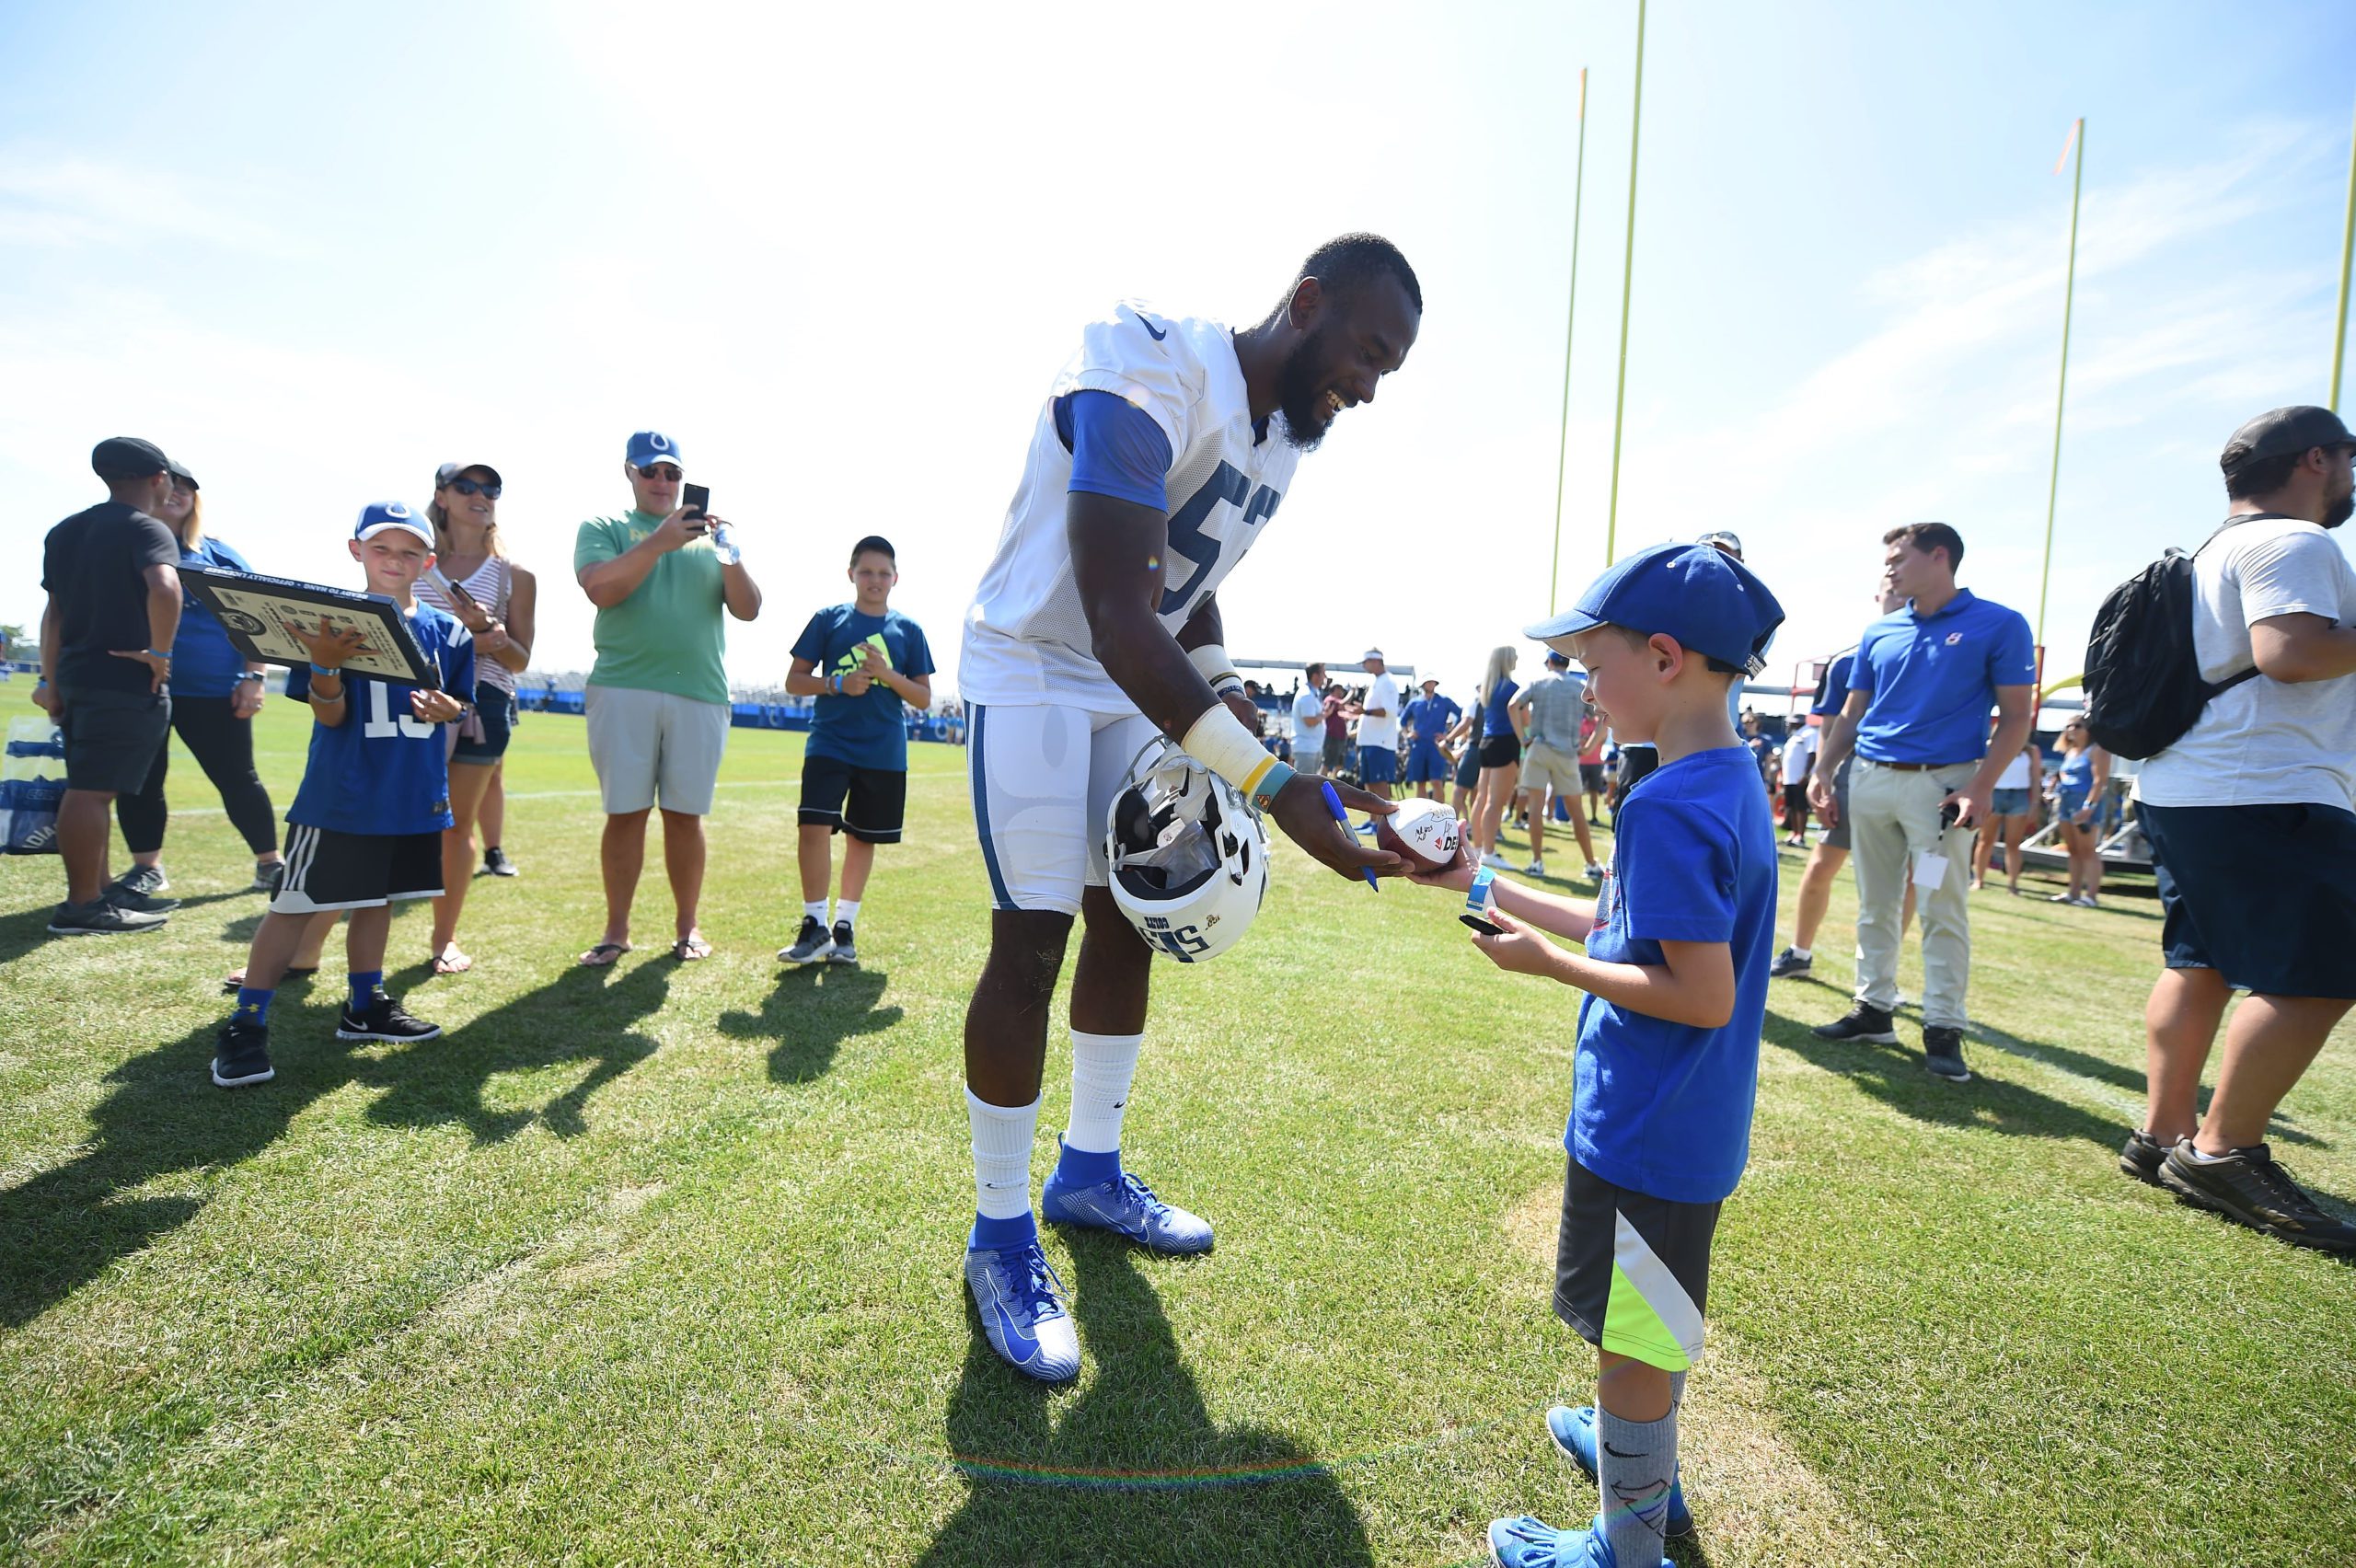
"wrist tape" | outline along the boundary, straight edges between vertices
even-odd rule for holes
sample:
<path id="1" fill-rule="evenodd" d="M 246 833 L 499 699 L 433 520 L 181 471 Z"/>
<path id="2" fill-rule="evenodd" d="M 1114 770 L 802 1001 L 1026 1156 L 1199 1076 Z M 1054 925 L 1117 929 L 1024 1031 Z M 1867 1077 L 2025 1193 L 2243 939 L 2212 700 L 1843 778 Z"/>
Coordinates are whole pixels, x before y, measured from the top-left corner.
<path id="1" fill-rule="evenodd" d="M 1195 721 L 1180 742 L 1183 750 L 1249 796 L 1272 770 L 1281 765 L 1223 702 L 1216 702 Z"/>
<path id="2" fill-rule="evenodd" d="M 1215 695 L 1223 695 L 1230 691 L 1241 691 L 1243 683 L 1226 650 L 1221 645 L 1210 645 L 1186 651 L 1189 661 L 1211 686 Z"/>

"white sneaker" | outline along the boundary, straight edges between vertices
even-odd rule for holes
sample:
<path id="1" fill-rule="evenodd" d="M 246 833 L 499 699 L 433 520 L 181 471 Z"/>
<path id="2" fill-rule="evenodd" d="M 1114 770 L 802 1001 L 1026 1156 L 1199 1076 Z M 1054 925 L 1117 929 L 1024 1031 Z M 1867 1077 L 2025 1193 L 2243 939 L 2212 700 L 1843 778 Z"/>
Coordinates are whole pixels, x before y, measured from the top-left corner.
<path id="1" fill-rule="evenodd" d="M 1546 875 L 1543 859 L 1534 859 L 1522 869 L 1525 874 L 1541 877 Z"/>
<path id="2" fill-rule="evenodd" d="M 1603 868 L 1597 864 L 1590 862 L 1584 869 L 1584 879 L 1592 882 L 1599 882 L 1603 872 Z"/>
<path id="3" fill-rule="evenodd" d="M 1492 851 L 1484 854 L 1481 858 L 1480 863 L 1483 868 L 1497 870 L 1509 870 L 1514 868 L 1496 852 Z"/>

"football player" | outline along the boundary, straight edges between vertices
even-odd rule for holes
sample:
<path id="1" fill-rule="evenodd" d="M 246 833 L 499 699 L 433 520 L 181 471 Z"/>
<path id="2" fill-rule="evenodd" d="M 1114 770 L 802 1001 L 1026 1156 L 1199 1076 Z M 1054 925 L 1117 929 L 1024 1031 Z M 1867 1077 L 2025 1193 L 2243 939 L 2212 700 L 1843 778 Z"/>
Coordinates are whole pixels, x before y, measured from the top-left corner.
<path id="1" fill-rule="evenodd" d="M 992 948 L 968 1009 L 964 1046 L 978 1206 L 964 1268 L 991 1347 L 1023 1373 L 1054 1382 L 1078 1374 L 1078 1340 L 1038 1240 L 1029 1182 L 1051 1004 L 1075 914 L 1083 927 L 1071 1003 L 1073 1110 L 1039 1206 L 1051 1221 L 1112 1229 L 1161 1252 L 1202 1252 L 1213 1243 L 1208 1223 L 1163 1201 L 1120 1163 L 1119 1133 L 1145 1026 L 1152 952 L 1107 892 L 1106 826 L 1111 802 L 1159 731 L 1238 789 L 1310 855 L 1344 877 L 1403 869 L 1395 855 L 1365 849 L 1331 811 L 1318 776 L 1295 772 L 1263 749 L 1224 643 L 1216 591 L 1277 511 L 1300 454 L 1318 445 L 1342 410 L 1373 400 L 1380 378 L 1402 365 L 1421 325 L 1421 286 L 1398 248 L 1377 236 L 1355 233 L 1320 246 L 1267 317 L 1242 329 L 1126 302 L 1090 326 L 1040 411 L 1023 475 L 965 624 L 958 682 L 970 713 L 968 756 L 975 816 L 993 895 Z M 1391 804 L 1345 788 L 1345 803 L 1380 815 Z M 1183 930 L 1164 940 L 1174 955 L 1188 940 Z"/>

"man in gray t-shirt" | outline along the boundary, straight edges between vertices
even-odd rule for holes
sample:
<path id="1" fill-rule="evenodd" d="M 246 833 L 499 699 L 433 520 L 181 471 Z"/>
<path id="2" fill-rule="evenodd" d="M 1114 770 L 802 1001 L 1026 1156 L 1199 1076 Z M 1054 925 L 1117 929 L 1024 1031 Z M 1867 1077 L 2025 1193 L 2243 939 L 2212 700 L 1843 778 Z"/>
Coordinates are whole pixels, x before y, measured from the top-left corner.
<path id="1" fill-rule="evenodd" d="M 2356 437 L 2327 409 L 2293 406 L 2258 416 L 2233 434 L 2220 458 L 2232 507 L 2223 528 L 2194 555 L 2193 647 L 2201 678 L 2212 686 L 2254 669 L 2257 674 L 2212 697 L 2186 734 L 2145 761 L 2138 779 L 2139 815 L 2159 870 L 2164 966 L 2145 1009 L 2149 1068 L 2147 1122 L 2121 1147 L 2121 1170 L 2294 1245 L 2356 1255 L 2356 1228 L 2321 1209 L 2271 1159 L 2266 1140 L 2271 1117 L 2356 1000 L 2356 569 L 2331 533 L 2356 512 Z M 2215 1092 L 2204 1116 L 2196 1108 L 2200 1075 L 2234 989 L 2252 994 L 2233 1014 Z"/>
<path id="2" fill-rule="evenodd" d="M 1550 791 L 1568 802 L 1569 820 L 1579 847 L 1586 880 L 1598 881 L 1600 874 L 1582 803 L 1583 782 L 1578 763 L 1580 726 L 1587 712 L 1584 680 L 1567 674 L 1568 659 L 1560 652 L 1550 651 L 1546 658 L 1547 674 L 1524 688 L 1508 706 L 1508 713 L 1525 743 L 1518 790 L 1530 820 L 1531 859 L 1526 870 L 1530 874 L 1544 876 L 1543 854 Z"/>

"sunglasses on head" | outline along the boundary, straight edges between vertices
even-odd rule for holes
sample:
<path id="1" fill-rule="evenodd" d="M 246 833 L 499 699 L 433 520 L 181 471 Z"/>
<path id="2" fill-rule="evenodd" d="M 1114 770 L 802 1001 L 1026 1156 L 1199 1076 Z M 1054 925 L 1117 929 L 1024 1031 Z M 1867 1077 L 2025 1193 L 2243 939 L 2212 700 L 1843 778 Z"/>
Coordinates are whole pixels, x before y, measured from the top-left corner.
<path id="1" fill-rule="evenodd" d="M 676 482 L 683 478 L 683 471 L 678 466 L 668 464 L 659 464 L 652 466 L 639 467 L 638 471 L 641 477 Z"/>
<path id="2" fill-rule="evenodd" d="M 454 489 L 463 495 L 470 496 L 479 494 L 494 501 L 502 498 L 502 486 L 496 483 L 485 483 L 462 477 L 451 480 L 448 488 Z"/>

